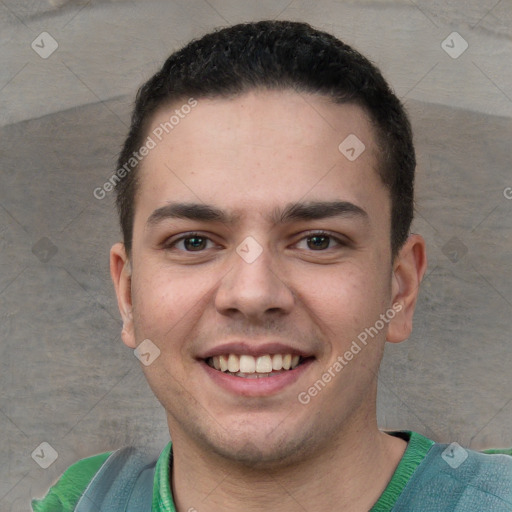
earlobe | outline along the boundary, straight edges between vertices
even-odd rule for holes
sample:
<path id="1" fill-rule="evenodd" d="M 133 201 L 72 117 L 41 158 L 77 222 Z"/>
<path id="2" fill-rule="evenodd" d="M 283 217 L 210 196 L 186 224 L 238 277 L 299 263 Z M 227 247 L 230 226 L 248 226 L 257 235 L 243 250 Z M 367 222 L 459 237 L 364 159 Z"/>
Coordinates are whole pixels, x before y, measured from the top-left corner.
<path id="1" fill-rule="evenodd" d="M 387 334 L 387 341 L 397 343 L 406 340 L 412 332 L 413 318 L 415 308 L 419 292 L 419 288 L 425 272 L 427 264 L 425 241 L 421 235 L 411 234 L 397 256 L 394 261 L 391 287 L 392 295 L 392 304 L 393 308 L 397 313 L 394 318 L 390 321 Z"/>
<path id="2" fill-rule="evenodd" d="M 129 348 L 136 348 L 133 320 L 132 308 L 131 265 L 123 243 L 117 243 L 111 248 L 110 255 L 110 270 L 116 293 L 118 305 L 123 322 L 123 327 L 121 333 L 122 340 Z"/>

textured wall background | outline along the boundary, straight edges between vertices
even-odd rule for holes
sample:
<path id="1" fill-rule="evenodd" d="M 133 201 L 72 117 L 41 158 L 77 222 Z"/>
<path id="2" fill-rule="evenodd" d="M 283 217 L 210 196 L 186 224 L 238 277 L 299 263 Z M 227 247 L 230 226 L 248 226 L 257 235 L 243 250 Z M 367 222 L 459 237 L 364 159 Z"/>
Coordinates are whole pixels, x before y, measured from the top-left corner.
<path id="1" fill-rule="evenodd" d="M 412 428 L 438 441 L 455 441 L 473 448 L 512 445 L 512 320 L 512 157 L 512 1 L 368 1 L 364 2 L 265 0 L 255 2 L 231 0 L 119 1 L 59 1 L 1 0 L 0 11 L 0 339 L 0 511 L 29 510 L 29 496 L 40 496 L 69 465 L 82 457 L 128 444 L 146 444 L 158 452 L 169 439 L 164 413 L 148 387 L 133 353 L 120 340 L 120 320 L 108 271 L 108 249 L 120 238 L 110 196 L 98 201 L 92 191 L 110 178 L 127 125 L 135 90 L 175 48 L 213 28 L 241 21 L 271 18 L 303 20 L 330 31 L 369 56 L 381 68 L 411 113 L 418 148 L 417 215 L 414 230 L 426 236 L 429 248 L 429 268 L 420 297 L 413 337 L 402 345 L 388 346 L 381 372 L 378 414 L 382 429 Z M 59 453 L 52 465 L 43 470 L 31 456 L 46 441 Z"/>

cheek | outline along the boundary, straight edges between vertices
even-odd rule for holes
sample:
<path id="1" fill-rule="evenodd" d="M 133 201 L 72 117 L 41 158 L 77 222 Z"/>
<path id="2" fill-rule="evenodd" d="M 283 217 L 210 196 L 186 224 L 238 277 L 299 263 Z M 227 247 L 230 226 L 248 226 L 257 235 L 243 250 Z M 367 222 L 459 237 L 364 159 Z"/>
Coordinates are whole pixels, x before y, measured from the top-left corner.
<path id="1" fill-rule="evenodd" d="M 386 307 L 389 294 L 388 286 L 383 278 L 382 271 L 371 265 L 352 262 L 345 265 L 326 267 L 324 272 L 303 273 L 300 279 L 301 283 L 299 295 L 303 298 L 305 304 L 310 308 L 321 324 L 327 325 L 331 339 L 334 334 L 337 340 L 350 340 L 365 328 L 373 324 Z"/>
<path id="2" fill-rule="evenodd" d="M 132 295 L 135 326 L 139 336 L 158 339 L 176 339 L 172 334 L 173 330 L 179 329 L 181 323 L 194 313 L 194 309 L 199 307 L 202 298 L 208 291 L 204 280 L 170 274 L 167 270 L 159 268 L 152 270 L 143 269 L 138 273 L 134 272 L 138 278 L 134 283 L 134 290 Z"/>

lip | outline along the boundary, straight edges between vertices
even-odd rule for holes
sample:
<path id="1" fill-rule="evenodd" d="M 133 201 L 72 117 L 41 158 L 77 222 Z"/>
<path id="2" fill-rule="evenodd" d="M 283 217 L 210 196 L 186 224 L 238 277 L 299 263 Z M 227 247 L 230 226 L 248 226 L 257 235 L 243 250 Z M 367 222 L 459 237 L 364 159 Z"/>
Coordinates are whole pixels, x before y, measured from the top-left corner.
<path id="1" fill-rule="evenodd" d="M 265 355 L 284 354 L 298 355 L 307 358 L 312 356 L 313 354 L 285 344 L 277 342 L 267 343 L 259 345 L 255 345 L 254 342 L 249 343 L 247 342 L 241 341 L 222 344 L 215 347 L 198 355 L 197 358 L 203 360 L 216 356 L 232 354 L 241 355 L 250 355 L 254 357 L 257 357 Z"/>
<path id="2" fill-rule="evenodd" d="M 275 395 L 294 383 L 307 371 L 315 358 L 309 358 L 292 370 L 288 370 L 274 376 L 255 379 L 250 379 L 233 376 L 215 369 L 211 367 L 203 360 L 199 362 L 201 366 L 216 385 L 231 393 L 242 396 L 253 397 L 261 397 Z"/>

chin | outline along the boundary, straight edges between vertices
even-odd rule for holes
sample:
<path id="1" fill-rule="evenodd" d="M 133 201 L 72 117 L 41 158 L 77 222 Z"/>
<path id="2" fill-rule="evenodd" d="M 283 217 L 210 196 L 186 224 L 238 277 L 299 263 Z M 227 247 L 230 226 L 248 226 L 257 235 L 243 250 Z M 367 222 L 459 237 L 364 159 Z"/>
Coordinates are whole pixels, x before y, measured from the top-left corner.
<path id="1" fill-rule="evenodd" d="M 203 437 L 203 444 L 207 450 L 235 464 L 254 469 L 270 469 L 287 466 L 299 460 L 303 460 L 309 450 L 313 451 L 311 444 L 312 437 L 304 432 L 298 432 L 294 434 L 278 424 L 265 429 L 253 424 L 250 429 L 237 427 L 236 431 L 225 432 L 219 436 L 214 438 L 207 436 Z"/>
<path id="2" fill-rule="evenodd" d="M 236 446 L 217 446 L 216 452 L 225 459 L 238 465 L 254 469 L 272 469 L 289 465 L 297 458 L 297 451 L 295 445 L 288 443 L 285 445 L 266 444 L 265 446 L 258 446 L 257 441 L 248 441 L 243 444 Z"/>

